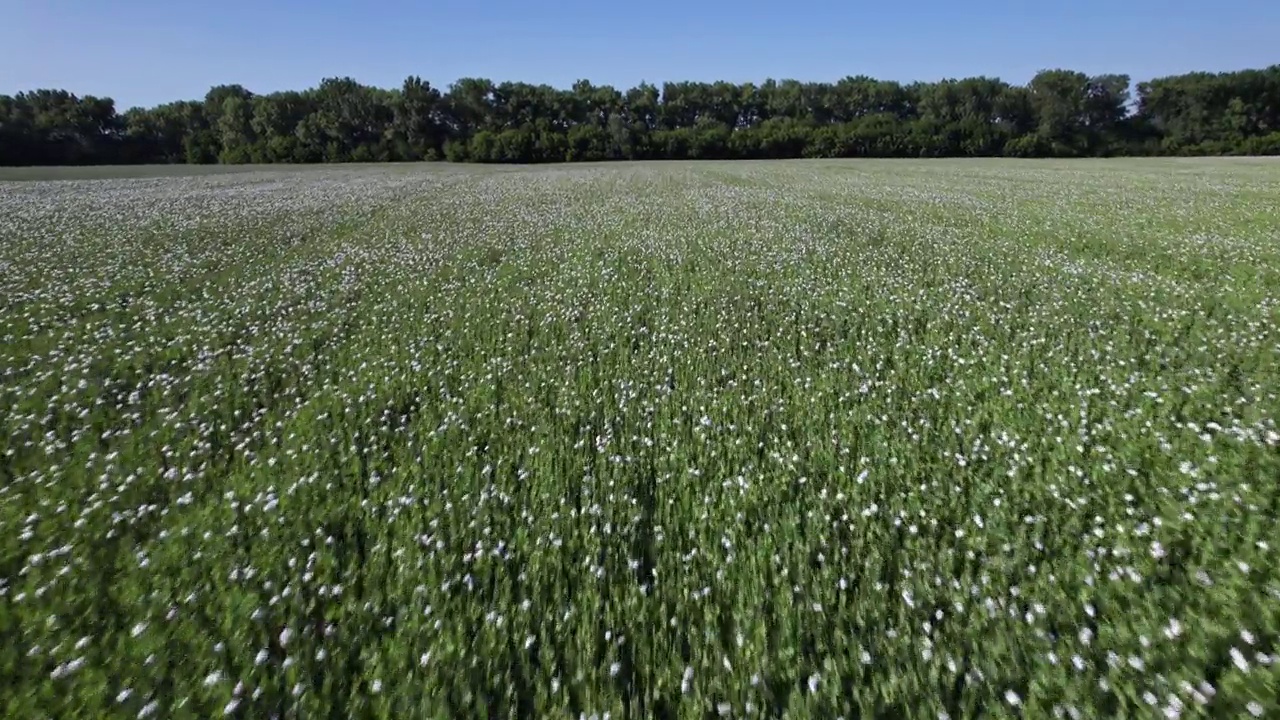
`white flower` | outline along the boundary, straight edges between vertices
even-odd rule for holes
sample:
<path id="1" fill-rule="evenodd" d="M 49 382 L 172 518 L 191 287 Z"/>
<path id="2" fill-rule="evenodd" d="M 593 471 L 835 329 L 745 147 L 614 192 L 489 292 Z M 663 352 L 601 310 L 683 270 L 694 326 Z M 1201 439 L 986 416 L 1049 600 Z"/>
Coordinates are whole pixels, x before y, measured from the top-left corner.
<path id="1" fill-rule="evenodd" d="M 85 665 L 85 659 L 82 657 L 59 665 L 50 673 L 52 679 L 60 679 L 68 676 L 74 673 L 80 669 Z"/>
<path id="2" fill-rule="evenodd" d="M 1249 663 L 1240 650 L 1233 646 L 1229 651 L 1233 663 L 1240 671 L 1247 671 L 1249 668 Z"/>

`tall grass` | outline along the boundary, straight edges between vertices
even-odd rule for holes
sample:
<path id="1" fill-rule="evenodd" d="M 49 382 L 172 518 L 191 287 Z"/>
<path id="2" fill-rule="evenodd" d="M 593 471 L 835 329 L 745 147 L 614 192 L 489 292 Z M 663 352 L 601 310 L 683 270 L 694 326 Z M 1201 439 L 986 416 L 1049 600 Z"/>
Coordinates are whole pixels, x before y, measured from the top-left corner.
<path id="1" fill-rule="evenodd" d="M 1280 167 L 1253 163 L 1121 163 L 881 163 L 661 164 L 489 171 L 382 167 L 0 185 L 0 710 L 5 717 L 962 717 L 1263 716 L 1280 711 L 1279 437 Z"/>

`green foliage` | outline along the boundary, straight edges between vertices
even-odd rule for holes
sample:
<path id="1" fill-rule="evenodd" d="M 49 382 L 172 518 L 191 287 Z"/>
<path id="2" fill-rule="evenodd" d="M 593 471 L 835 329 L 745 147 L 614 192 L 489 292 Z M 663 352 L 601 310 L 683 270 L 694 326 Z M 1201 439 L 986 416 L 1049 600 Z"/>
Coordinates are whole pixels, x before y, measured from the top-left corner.
<path id="1" fill-rule="evenodd" d="M 834 157 L 1016 157 L 1275 153 L 1269 136 L 1280 131 L 1280 66 L 1221 74 L 1193 73 L 1140 83 L 1133 103 L 1129 75 L 1093 75 L 1061 69 L 1040 71 L 1024 88 L 988 76 L 908 85 L 852 76 L 830 84 L 767 80 L 761 84 L 670 82 L 659 88 L 646 82 L 624 92 L 580 79 L 567 91 L 543 85 L 463 77 L 443 92 L 415 75 L 392 91 L 369 87 L 348 78 L 327 78 L 313 89 L 257 95 L 238 85 L 216 86 L 200 101 L 174 103 L 117 115 L 112 101 L 47 89 L 0 98 L 0 164 L 323 162 L 447 160 L 513 163 L 612 160 Z"/>
<path id="2" fill-rule="evenodd" d="M 450 162 L 466 162 L 470 160 L 468 148 L 469 144 L 467 140 L 456 138 L 451 138 L 444 143 L 443 150 L 443 154 L 446 160 Z"/>
<path id="3" fill-rule="evenodd" d="M 1280 129 L 1267 135 L 1248 138 L 1244 143 L 1244 154 L 1251 155 L 1280 155 Z"/>
<path id="4" fill-rule="evenodd" d="M 5 182 L 0 199 L 0 717 L 9 718 L 751 718 L 1271 718 L 1280 713 L 1280 482 L 1279 165 L 1272 162 L 1129 160 L 1101 164 L 947 160 L 606 165 L 587 168 L 328 167 L 167 177 L 163 182 Z M 490 159 L 563 134 L 519 127 L 476 131 L 471 148 Z M 834 152 L 894 127 L 887 110 L 813 131 Z M 654 133 L 704 150 L 730 130 L 713 117 L 702 125 Z M 808 124 L 783 116 L 766 133 L 785 138 Z"/>

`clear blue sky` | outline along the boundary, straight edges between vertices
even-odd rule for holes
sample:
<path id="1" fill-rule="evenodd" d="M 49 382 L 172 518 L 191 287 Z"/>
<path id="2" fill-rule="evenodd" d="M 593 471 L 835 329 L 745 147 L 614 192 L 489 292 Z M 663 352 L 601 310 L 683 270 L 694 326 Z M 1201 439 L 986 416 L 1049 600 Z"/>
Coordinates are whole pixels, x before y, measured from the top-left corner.
<path id="1" fill-rule="evenodd" d="M 600 0 L 420 0 L 213 0 L 0 0 L 0 95 L 47 86 L 114 98 L 119 108 L 201 97 L 214 84 L 239 83 L 256 92 L 313 87 L 324 76 L 351 76 L 364 83 L 392 88 L 412 73 L 443 87 L 460 77 L 474 76 L 566 86 L 580 78 L 624 88 L 642 81 L 693 80 L 761 81 L 767 78 L 830 81 L 857 74 L 906 81 L 989 74 L 1022 84 L 1041 68 L 1064 67 L 1090 73 L 1123 72 L 1138 80 L 1195 70 L 1221 71 L 1280 64 L 1280 0 L 1063 0 L 898 1 L 658 0 L 623 2 Z"/>

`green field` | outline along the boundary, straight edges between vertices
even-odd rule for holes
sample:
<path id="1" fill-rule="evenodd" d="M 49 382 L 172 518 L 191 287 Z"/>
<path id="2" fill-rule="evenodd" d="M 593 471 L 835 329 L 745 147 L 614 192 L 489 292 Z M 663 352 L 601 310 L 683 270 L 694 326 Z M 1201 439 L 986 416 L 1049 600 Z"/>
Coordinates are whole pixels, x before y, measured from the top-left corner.
<path id="1" fill-rule="evenodd" d="M 1280 700 L 1280 163 L 1248 160 L 993 161 L 624 164 L 490 169 L 423 165 L 256 169 L 230 173 L 0 183 L 0 715 L 6 718 L 833 717 L 928 718 L 1276 717 Z"/>

